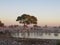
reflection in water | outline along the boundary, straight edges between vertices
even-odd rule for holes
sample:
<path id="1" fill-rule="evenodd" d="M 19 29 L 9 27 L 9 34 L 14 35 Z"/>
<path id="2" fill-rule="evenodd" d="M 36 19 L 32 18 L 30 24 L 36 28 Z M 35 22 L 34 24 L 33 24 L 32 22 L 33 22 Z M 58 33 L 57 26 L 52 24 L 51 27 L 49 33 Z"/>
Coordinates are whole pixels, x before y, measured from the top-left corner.
<path id="1" fill-rule="evenodd" d="M 60 33 L 45 33 L 33 32 L 29 32 L 29 36 L 27 32 L 23 33 L 15 33 L 13 34 L 12 32 L 12 36 L 15 37 L 20 37 L 24 38 L 22 37 L 29 38 L 34 38 L 47 39 L 60 39 Z M 19 34 L 19 35 L 18 36 L 18 34 Z M 23 34 L 23 35 L 22 36 L 22 34 Z"/>

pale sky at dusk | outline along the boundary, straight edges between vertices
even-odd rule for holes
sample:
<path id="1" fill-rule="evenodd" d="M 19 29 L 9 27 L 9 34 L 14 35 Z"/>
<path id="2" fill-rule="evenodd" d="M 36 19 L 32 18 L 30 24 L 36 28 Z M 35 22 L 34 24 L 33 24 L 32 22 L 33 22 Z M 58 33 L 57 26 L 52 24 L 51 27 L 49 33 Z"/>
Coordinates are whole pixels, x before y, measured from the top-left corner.
<path id="1" fill-rule="evenodd" d="M 60 0 L 0 0 L 0 21 L 1 19 L 4 24 L 5 22 L 5 25 L 9 25 L 14 24 L 12 25 L 16 24 L 20 24 L 17 22 L 16 23 L 16 18 L 20 15 L 25 14 L 23 13 L 28 14 L 29 14 L 37 17 L 38 19 L 38 25 L 42 25 L 40 26 L 44 25 L 48 25 L 52 26 L 56 25 L 54 26 L 59 25 L 60 25 Z"/>

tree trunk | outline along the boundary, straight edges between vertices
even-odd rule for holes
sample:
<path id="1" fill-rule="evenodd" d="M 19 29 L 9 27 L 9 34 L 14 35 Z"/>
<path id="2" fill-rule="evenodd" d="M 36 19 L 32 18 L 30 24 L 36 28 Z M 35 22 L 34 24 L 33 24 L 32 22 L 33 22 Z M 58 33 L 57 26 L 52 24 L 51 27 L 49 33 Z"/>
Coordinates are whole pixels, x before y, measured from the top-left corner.
<path id="1" fill-rule="evenodd" d="M 28 38 L 30 35 L 29 29 L 28 28 L 27 32 Z"/>
<path id="2" fill-rule="evenodd" d="M 22 33 L 23 37 L 24 39 L 25 37 L 25 22 L 24 24 Z"/>

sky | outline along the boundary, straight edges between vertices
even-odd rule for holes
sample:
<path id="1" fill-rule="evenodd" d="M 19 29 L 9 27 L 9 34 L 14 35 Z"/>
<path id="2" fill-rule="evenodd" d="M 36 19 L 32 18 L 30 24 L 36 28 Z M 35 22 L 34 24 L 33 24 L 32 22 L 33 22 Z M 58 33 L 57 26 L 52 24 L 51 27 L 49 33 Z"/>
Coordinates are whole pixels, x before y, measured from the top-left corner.
<path id="1" fill-rule="evenodd" d="M 29 14 L 34 16 L 37 17 L 38 21 L 38 25 L 42 26 L 43 25 L 56 26 L 60 26 L 60 0 L 0 0 L 0 20 L 6 25 L 14 25 L 18 24 L 19 26 L 19 22 L 16 22 L 17 17 L 22 15 L 23 14 Z"/>

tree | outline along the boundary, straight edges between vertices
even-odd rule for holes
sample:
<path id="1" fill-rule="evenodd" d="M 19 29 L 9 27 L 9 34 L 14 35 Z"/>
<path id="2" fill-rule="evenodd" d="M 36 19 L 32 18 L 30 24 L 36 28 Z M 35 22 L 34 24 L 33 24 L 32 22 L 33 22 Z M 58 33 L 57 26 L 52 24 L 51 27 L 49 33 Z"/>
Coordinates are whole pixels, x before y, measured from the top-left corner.
<path id="1" fill-rule="evenodd" d="M 0 27 L 3 27 L 4 25 L 5 24 L 0 21 Z"/>
<path id="2" fill-rule="evenodd" d="M 16 21 L 20 21 L 18 22 L 24 24 L 24 26 L 30 24 L 37 24 L 37 18 L 33 16 L 31 16 L 27 14 L 22 14 L 24 15 L 18 16 Z"/>
<path id="3" fill-rule="evenodd" d="M 31 16 L 27 14 L 22 14 L 22 15 L 17 17 L 16 21 L 19 21 L 19 23 L 24 24 L 24 28 L 27 26 L 25 25 L 33 24 L 37 24 L 37 18 L 35 16 Z"/>

